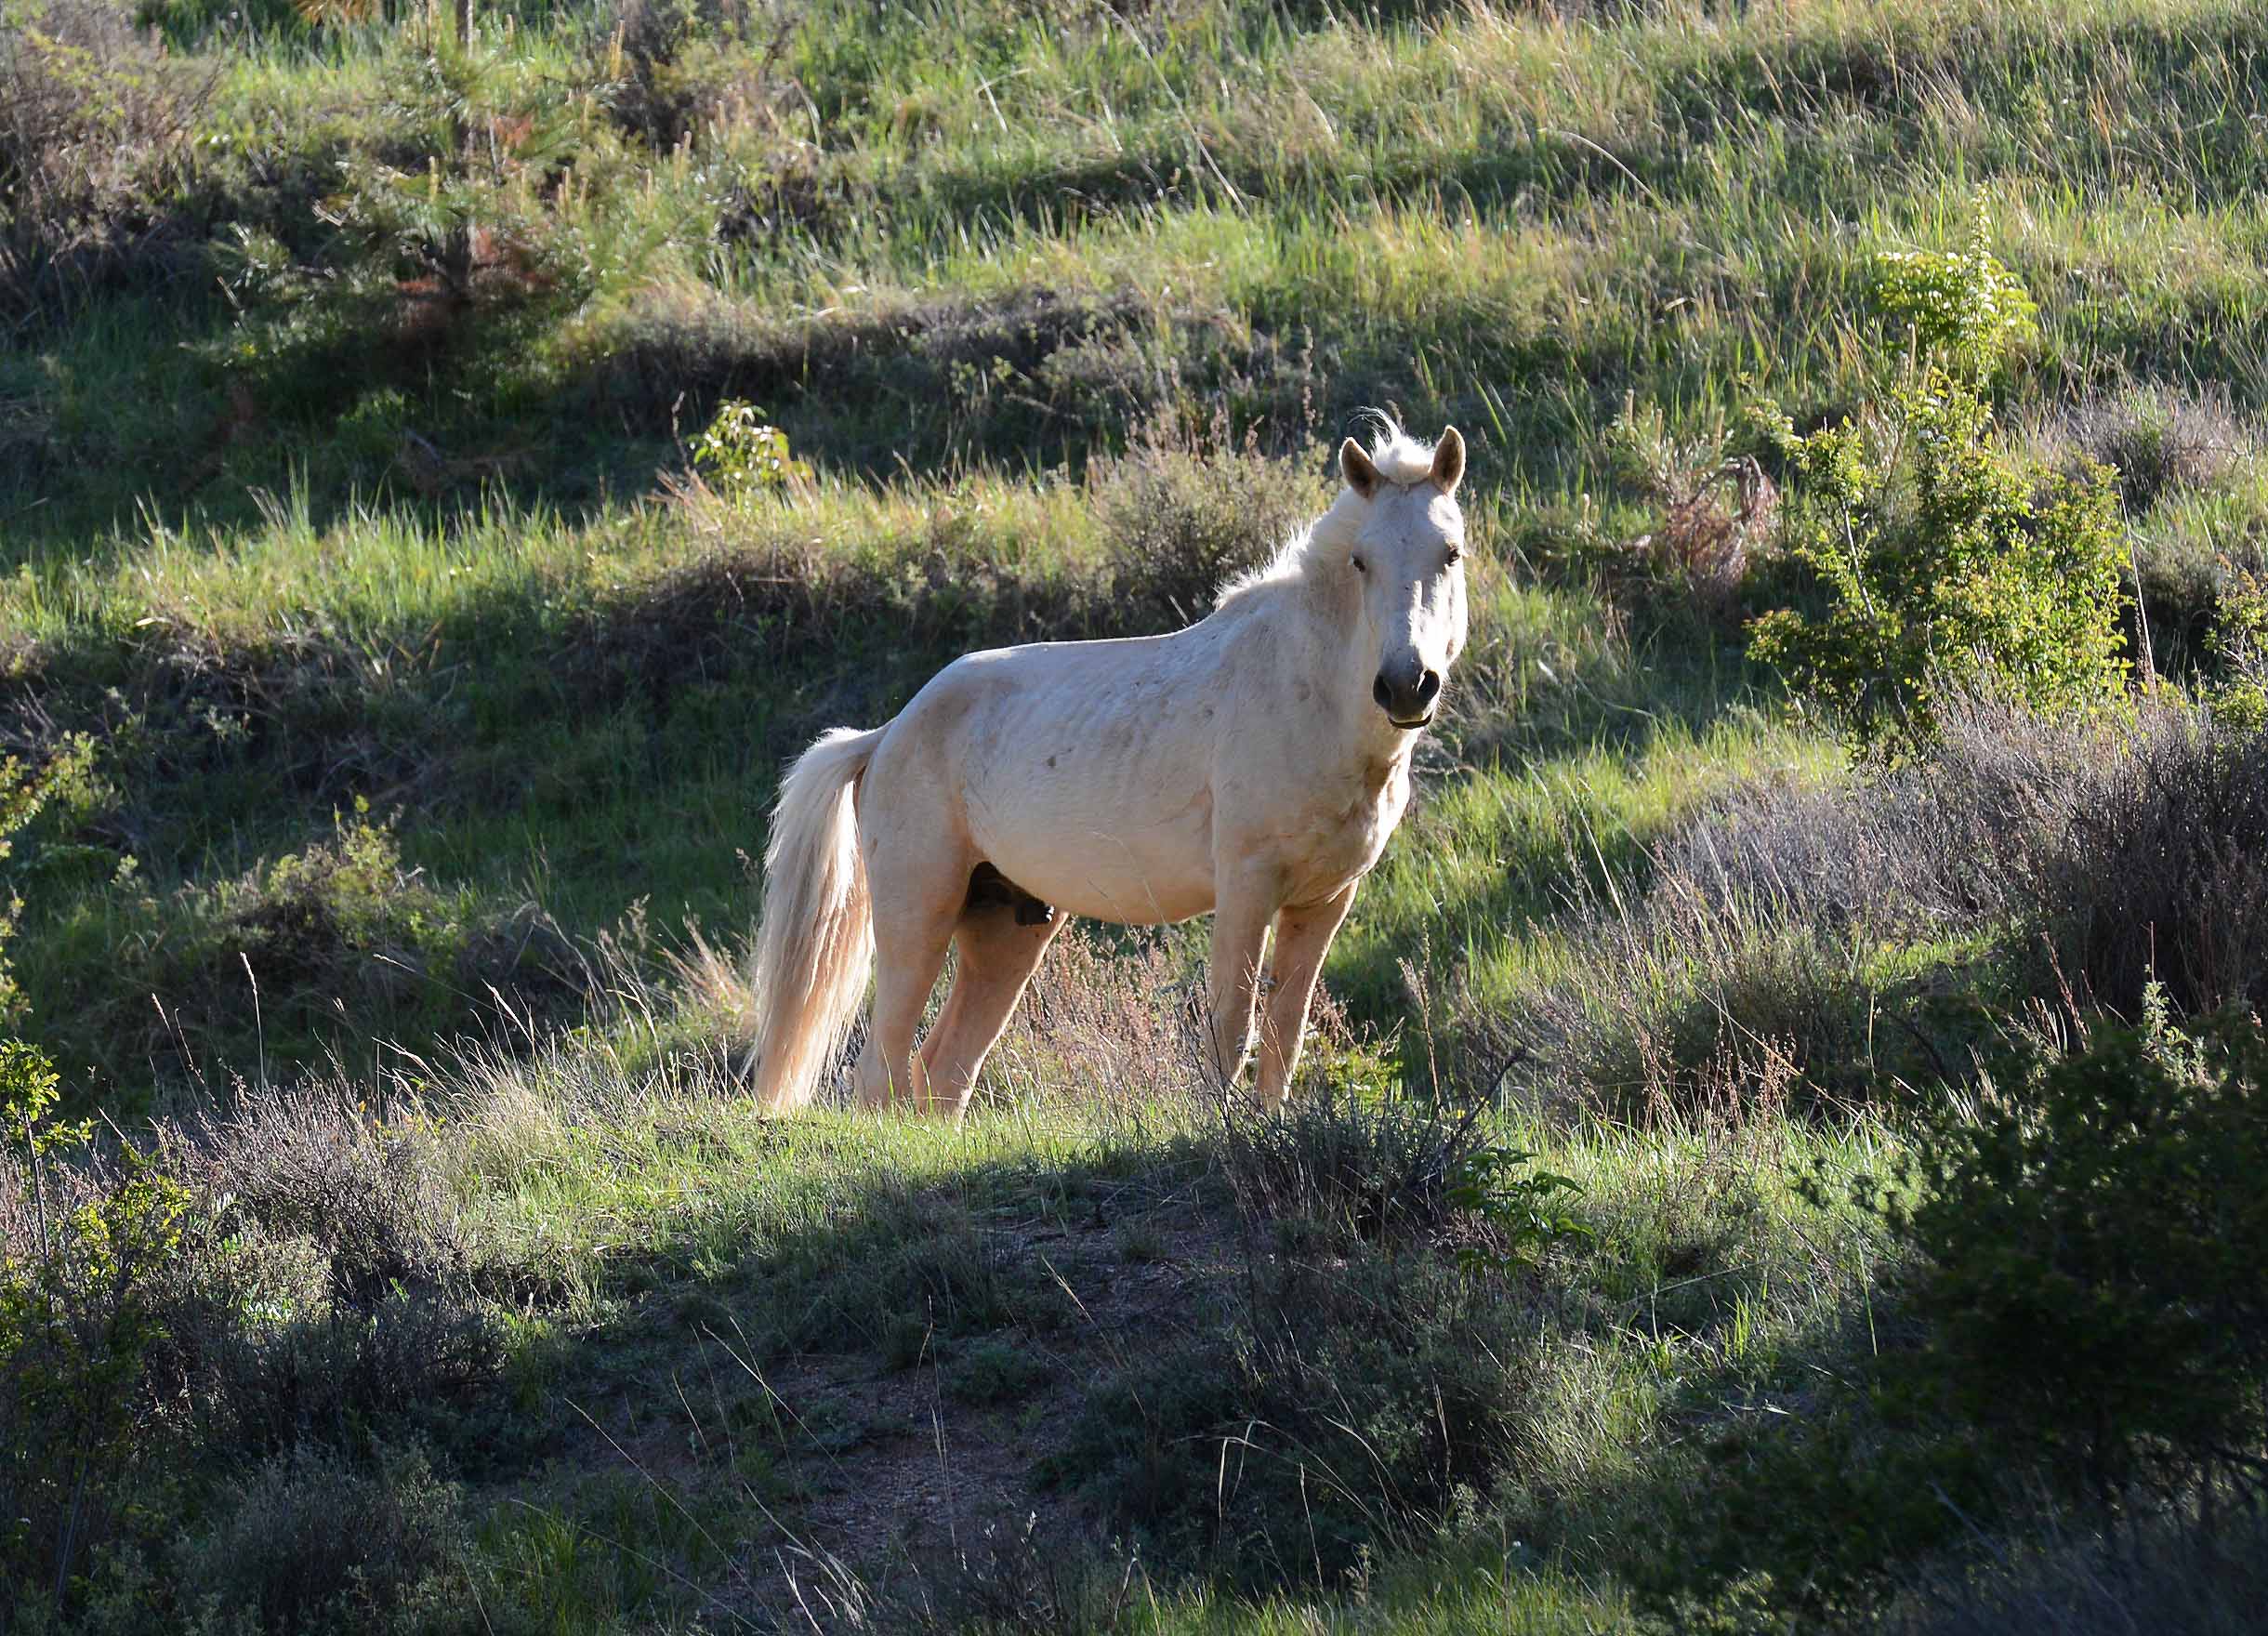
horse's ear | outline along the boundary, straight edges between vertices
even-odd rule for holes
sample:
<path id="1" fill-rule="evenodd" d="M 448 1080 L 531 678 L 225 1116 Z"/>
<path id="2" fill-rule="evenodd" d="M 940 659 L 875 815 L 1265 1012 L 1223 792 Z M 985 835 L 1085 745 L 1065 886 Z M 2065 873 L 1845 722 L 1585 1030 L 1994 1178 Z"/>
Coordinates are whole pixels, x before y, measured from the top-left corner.
<path id="1" fill-rule="evenodd" d="M 1454 426 L 1447 427 L 1435 446 L 1430 475 L 1431 480 L 1441 487 L 1444 495 L 1453 495 L 1464 474 L 1466 462 L 1466 448 L 1461 435 Z"/>
<path id="2" fill-rule="evenodd" d="M 1382 481 L 1381 474 L 1367 455 L 1353 438 L 1350 437 L 1343 441 L 1338 453 L 1338 464 L 1345 482 L 1365 498 L 1372 497 Z"/>

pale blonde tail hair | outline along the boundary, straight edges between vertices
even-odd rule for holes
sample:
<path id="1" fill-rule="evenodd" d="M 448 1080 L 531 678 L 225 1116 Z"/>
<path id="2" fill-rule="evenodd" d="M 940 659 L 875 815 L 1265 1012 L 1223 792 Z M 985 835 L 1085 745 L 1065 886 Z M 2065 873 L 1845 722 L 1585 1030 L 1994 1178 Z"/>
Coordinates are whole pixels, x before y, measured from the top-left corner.
<path id="1" fill-rule="evenodd" d="M 883 732 L 836 728 L 824 735 L 797 760 L 780 787 L 765 857 L 766 884 L 753 973 L 758 1020 L 751 1056 L 755 1096 L 767 1114 L 786 1113 L 806 1105 L 852 1023 L 865 989 L 874 949 L 871 904 L 856 835 L 857 787 Z"/>

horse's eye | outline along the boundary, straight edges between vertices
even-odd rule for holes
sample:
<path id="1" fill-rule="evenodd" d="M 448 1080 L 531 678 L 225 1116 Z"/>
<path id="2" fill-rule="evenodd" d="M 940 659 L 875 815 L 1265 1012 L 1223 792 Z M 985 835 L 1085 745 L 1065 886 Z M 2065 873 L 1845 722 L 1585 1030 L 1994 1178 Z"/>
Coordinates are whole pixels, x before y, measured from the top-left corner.
<path id="1" fill-rule="evenodd" d="M 1453 545 L 1446 549 L 1445 565 L 1454 566 L 1460 561 L 1463 554 L 1461 548 Z"/>
<path id="2" fill-rule="evenodd" d="M 1355 572 L 1359 574 L 1366 573 L 1366 563 L 1364 558 L 1359 555 L 1351 557 L 1351 563 Z"/>

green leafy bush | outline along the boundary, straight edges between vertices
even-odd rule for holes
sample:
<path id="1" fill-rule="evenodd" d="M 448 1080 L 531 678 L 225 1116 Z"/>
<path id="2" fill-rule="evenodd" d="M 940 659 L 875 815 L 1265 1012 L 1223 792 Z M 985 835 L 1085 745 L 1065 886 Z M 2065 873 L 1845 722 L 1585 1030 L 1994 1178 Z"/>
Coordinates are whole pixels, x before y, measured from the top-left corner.
<path id="1" fill-rule="evenodd" d="M 23 1124 L 26 1151 L 0 1154 L 0 1422 L 10 1429 L 0 1444 L 0 1578 L 60 1597 L 88 1556 L 117 1527 L 143 1470 L 164 1448 L 162 1417 L 139 1387 L 148 1357 L 165 1337 L 164 1281 L 179 1247 L 190 1198 L 179 1183 L 126 1154 L 105 1186 L 83 1189 L 51 1178 L 61 1148 L 28 1112 L 52 1102 L 52 1088 L 18 1055 L 9 1062 L 19 1092 L 30 1082 L 33 1093 L 0 1114 Z"/>
<path id="2" fill-rule="evenodd" d="M 1906 337 L 1915 355 L 1940 357 L 1951 372 L 1966 382 L 1984 383 L 2004 366 L 2011 353 L 2037 336 L 2037 305 L 2015 275 L 1990 252 L 1988 222 L 1980 203 L 1966 247 L 1947 252 L 1890 251 L 1877 257 L 1872 295 L 1879 314 Z"/>
<path id="3" fill-rule="evenodd" d="M 1982 1102 L 1971 1120 L 1947 1122 L 1923 1142 L 1913 1200 L 1888 1211 L 1918 1253 L 1911 1301 L 1932 1335 L 1916 1366 L 1962 1423 L 1975 1427 L 2012 1459 L 2042 1462 L 2057 1478 L 2105 1501 L 2141 1495 L 2174 1497 L 2219 1482 L 2256 1495 L 2268 1488 L 2268 1041 L 2257 1022 L 2227 1012 L 2192 1028 L 2098 1026 L 2085 1048 Z"/>
<path id="4" fill-rule="evenodd" d="M 2268 728 L 2268 579 L 2250 570 L 2235 570 L 2219 600 L 2206 647 L 2221 674 L 2206 693 L 2220 719 L 2242 731 L 2257 733 Z"/>
<path id="5" fill-rule="evenodd" d="M 2127 673 L 2119 615 L 2126 553 L 2108 470 L 2096 467 L 2080 478 L 2023 472 L 1994 442 L 1992 409 L 1970 381 L 1933 365 L 1849 422 L 1800 435 L 1784 415 L 1769 416 L 1766 429 L 1787 465 L 1787 540 L 1791 555 L 1815 575 L 1827 605 L 1821 612 L 1778 609 L 1751 624 L 1751 654 L 1780 668 L 1799 691 L 1826 706 L 1857 751 L 1897 760 L 1934 738 L 1941 702 L 1950 693 L 1987 689 L 2038 711 L 2099 710 L 2121 697 Z"/>
<path id="6" fill-rule="evenodd" d="M 2035 334 L 2035 305 L 2015 276 L 1990 253 L 1983 213 L 1962 252 L 1891 252 L 1879 257 L 1873 296 L 1887 344 L 1903 338 L 1905 361 L 1896 378 L 1845 422 L 1801 434 L 1776 406 L 1759 409 L 1756 421 L 1786 466 L 1785 540 L 1791 556 L 1816 579 L 1825 610 L 1779 609 L 1752 623 L 1750 651 L 1833 713 L 1855 750 L 1897 759 L 1934 738 L 1939 703 L 1950 693 L 1989 689 L 2037 711 L 2095 709 L 2121 695 L 2127 671 L 2119 617 L 2126 555 L 2112 470 L 2089 460 L 2073 473 L 2027 471 L 1997 440 L 1990 389 L 2013 351 Z"/>
<path id="7" fill-rule="evenodd" d="M 1765 1580 L 1773 1602 L 1834 1629 L 1855 1628 L 1893 1595 L 1919 1562 L 1959 1563 L 1981 1543 L 2060 1513 L 2117 1526 L 2166 1507 L 2213 1534 L 2217 1497 L 2268 1491 L 2268 1040 L 2256 1022 L 2233 1011 L 2182 1030 L 2155 1013 L 2139 1029 L 2103 1024 L 2071 1055 L 2011 1072 L 1970 1107 L 1948 1107 L 1920 1125 L 1889 1184 L 1861 1179 L 1856 1199 L 1905 1240 L 1910 1260 L 1881 1313 L 1879 1352 L 1824 1388 L 1804 1416 L 1727 1425 L 1706 1442 L 1710 1482 L 1686 1529 L 1691 1554 L 1666 1561 L 1649 1592 L 1677 1615 L 1743 1577 Z"/>
<path id="8" fill-rule="evenodd" d="M 1562 1195 L 1579 1191 L 1579 1184 L 1567 1176 L 1537 1168 L 1534 1153 L 1490 1144 L 1470 1153 L 1459 1165 L 1448 1191 L 1448 1203 L 1479 1218 L 1495 1230 L 1490 1242 L 1463 1247 L 1459 1259 L 1469 1269 L 1505 1272 L 1529 1271 L 1548 1248 L 1563 1241 L 1590 1239 L 1591 1229 L 1566 1212 Z"/>
<path id="9" fill-rule="evenodd" d="M 780 488 L 811 478 L 810 464 L 793 456 L 786 434 L 766 417 L 763 411 L 750 403 L 733 399 L 721 403 L 708 427 L 693 441 L 692 457 L 697 468 L 720 491 L 731 496 Z"/>
<path id="10" fill-rule="evenodd" d="M 23 996 L 13 977 L 5 948 L 24 904 L 12 887 L 27 866 L 39 864 L 41 858 L 18 859 L 16 842 L 52 809 L 74 813 L 99 801 L 106 789 L 95 768 L 96 751 L 92 739 L 82 733 L 66 737 L 44 769 L 31 772 L 14 757 L 0 759 L 0 1027 L 20 1020 L 24 1007 Z"/>

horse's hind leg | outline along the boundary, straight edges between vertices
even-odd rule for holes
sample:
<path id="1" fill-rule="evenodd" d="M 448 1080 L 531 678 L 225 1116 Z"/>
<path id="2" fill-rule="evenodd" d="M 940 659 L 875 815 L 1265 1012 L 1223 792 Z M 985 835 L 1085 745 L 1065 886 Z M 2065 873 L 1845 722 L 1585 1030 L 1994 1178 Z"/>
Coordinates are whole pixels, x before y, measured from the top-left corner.
<path id="1" fill-rule="evenodd" d="M 965 1110 L 982 1062 L 1000 1035 L 1064 916 L 1045 919 L 1020 917 L 1012 904 L 970 907 L 962 917 L 955 934 L 959 964 L 947 1005 L 920 1052 L 928 1071 L 928 1110 L 956 1117 Z"/>
<path id="2" fill-rule="evenodd" d="M 887 864 L 870 851 L 868 864 L 877 957 L 872 1024 L 855 1073 L 861 1104 L 874 1108 L 910 1099 L 918 1106 L 927 1103 L 923 1058 L 913 1049 L 920 1017 L 941 970 L 965 891 L 966 867 L 956 860 L 933 860 L 937 868 L 911 868 L 902 857 Z"/>

